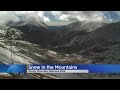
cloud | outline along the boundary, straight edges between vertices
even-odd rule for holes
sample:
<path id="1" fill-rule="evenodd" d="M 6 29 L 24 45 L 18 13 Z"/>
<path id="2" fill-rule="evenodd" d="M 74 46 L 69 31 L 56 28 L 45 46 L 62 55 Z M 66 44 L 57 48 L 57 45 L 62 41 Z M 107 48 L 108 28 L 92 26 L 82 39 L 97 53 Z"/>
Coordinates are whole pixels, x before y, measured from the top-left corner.
<path id="1" fill-rule="evenodd" d="M 14 18 L 14 14 L 10 11 L 6 12 L 7 11 L 0 11 L 0 23 L 5 23 L 5 22 Z"/>
<path id="2" fill-rule="evenodd" d="M 44 11 L 17 11 L 15 12 L 17 17 L 22 17 L 19 19 L 27 20 L 34 19 L 38 21 L 41 21 L 50 22 L 49 18 L 44 15 Z"/>
<path id="3" fill-rule="evenodd" d="M 57 19 L 58 20 L 63 20 L 67 21 L 72 20 L 77 20 L 81 21 L 85 20 L 90 21 L 96 21 L 100 22 L 103 21 L 107 21 L 108 20 L 104 15 L 102 11 L 51 11 L 52 15 L 54 15 Z"/>
<path id="4" fill-rule="evenodd" d="M 29 21 L 30 20 L 42 21 L 47 22 L 64 21 L 73 21 L 77 20 L 81 21 L 85 20 L 90 21 L 95 21 L 99 22 L 104 21 L 104 22 L 108 21 L 112 21 L 112 17 L 109 17 L 110 13 L 107 13 L 111 11 L 106 12 L 108 11 L 0 11 L 0 23 L 4 23 L 10 20 L 18 21 L 21 20 Z M 120 11 L 114 11 L 114 13 L 116 13 L 120 18 Z M 119 18 L 115 19 L 116 20 Z"/>
<path id="5" fill-rule="evenodd" d="M 23 20 L 28 21 L 29 20 L 33 20 L 33 19 L 37 21 L 41 21 L 50 22 L 49 18 L 44 15 L 44 11 L 0 11 L 0 23 L 5 23 L 10 20 L 16 21 Z"/>

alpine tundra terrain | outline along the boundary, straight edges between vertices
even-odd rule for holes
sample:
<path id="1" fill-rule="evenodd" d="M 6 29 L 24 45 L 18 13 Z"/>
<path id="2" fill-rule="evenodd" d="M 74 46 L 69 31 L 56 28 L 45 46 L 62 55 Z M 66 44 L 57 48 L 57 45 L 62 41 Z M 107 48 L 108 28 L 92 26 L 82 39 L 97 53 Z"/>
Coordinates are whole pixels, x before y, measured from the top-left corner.
<path id="1" fill-rule="evenodd" d="M 42 22 L 32 21 L 28 20 L 30 21 L 9 22 L 5 25 L 0 25 L 0 63 L 3 64 L 120 64 L 120 22 L 111 23 L 97 22 L 80 21 L 69 23 L 71 24 L 52 25 L 46 24 Z M 34 78 L 53 79 L 75 79 L 100 78 L 104 79 L 105 78 L 120 78 L 120 74 L 25 74 L 18 75 L 16 74 L 1 74 L 0 77 L 3 78 L 23 78 L 30 79 Z"/>

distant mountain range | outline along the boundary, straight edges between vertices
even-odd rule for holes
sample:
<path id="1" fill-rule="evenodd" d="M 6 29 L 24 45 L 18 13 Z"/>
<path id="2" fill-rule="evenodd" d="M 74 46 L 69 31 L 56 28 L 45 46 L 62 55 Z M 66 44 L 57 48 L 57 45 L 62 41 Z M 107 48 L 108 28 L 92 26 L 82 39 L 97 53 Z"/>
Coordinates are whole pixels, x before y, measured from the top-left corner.
<path id="1" fill-rule="evenodd" d="M 62 29 L 63 30 L 58 31 L 56 37 L 54 37 L 55 39 L 57 38 L 59 39 L 55 41 L 56 44 L 55 49 L 59 49 L 57 50 L 62 52 L 69 53 L 77 53 L 86 57 L 93 61 L 91 62 L 94 63 L 120 63 L 119 61 L 120 59 L 119 55 L 120 53 L 119 51 L 120 47 L 120 22 L 112 23 L 95 23 L 95 26 L 94 23 L 88 23 L 84 26 L 86 26 L 86 29 L 82 28 L 81 25 L 81 21 L 79 24 L 78 22 L 69 25 Z M 94 26 L 94 29 L 91 29 L 91 26 Z M 75 27 L 73 26 L 76 25 Z M 95 27 L 98 26 L 100 27 Z M 90 27 L 87 27 L 88 26 Z M 77 28 L 78 27 L 80 28 Z"/>

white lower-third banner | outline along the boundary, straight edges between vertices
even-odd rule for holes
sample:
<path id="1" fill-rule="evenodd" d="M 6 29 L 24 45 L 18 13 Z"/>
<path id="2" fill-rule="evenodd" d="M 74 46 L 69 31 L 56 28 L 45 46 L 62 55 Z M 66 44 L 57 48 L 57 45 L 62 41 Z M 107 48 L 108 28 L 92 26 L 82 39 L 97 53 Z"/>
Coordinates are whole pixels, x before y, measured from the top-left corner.
<path id="1" fill-rule="evenodd" d="M 87 70 L 27 70 L 27 73 L 89 73 L 89 71 Z"/>

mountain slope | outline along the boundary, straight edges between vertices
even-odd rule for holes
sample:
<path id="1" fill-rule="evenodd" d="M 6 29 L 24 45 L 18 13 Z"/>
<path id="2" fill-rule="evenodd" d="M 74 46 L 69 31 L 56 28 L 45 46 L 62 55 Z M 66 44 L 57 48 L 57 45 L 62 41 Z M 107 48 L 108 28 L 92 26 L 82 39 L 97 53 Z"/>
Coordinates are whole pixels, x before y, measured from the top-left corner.
<path id="1" fill-rule="evenodd" d="M 89 32 L 86 31 L 86 33 L 83 29 L 83 31 L 78 31 L 80 32 L 75 33 L 76 31 L 76 30 L 71 33 L 69 33 L 69 34 L 62 37 L 61 41 L 64 40 L 64 42 L 63 43 L 59 42 L 58 41 L 58 46 L 55 47 L 55 49 L 57 49 L 59 51 L 67 53 L 78 53 L 83 56 L 88 58 L 88 59 L 92 60 L 92 63 L 120 63 L 119 60 L 120 60 L 119 53 L 120 55 L 119 51 L 120 47 L 119 49 L 120 41 L 120 22 L 115 23 L 105 24 L 105 25 L 100 27 L 93 31 Z M 73 35 L 74 33 L 74 36 L 71 35 Z M 66 30 L 65 32 L 67 32 Z"/>
<path id="2" fill-rule="evenodd" d="M 56 43 L 53 45 L 57 44 L 55 45 L 60 45 L 71 42 L 71 41 L 75 40 L 75 38 L 82 36 L 86 34 L 89 34 L 87 33 L 93 31 L 97 28 L 105 25 L 107 24 L 103 22 L 94 22 L 82 21 L 80 22 L 79 20 L 78 22 L 74 22 L 61 28 L 62 29 L 57 30 L 54 36 L 53 37 L 53 43 Z M 60 42 L 57 42 L 58 41 Z"/>
<path id="3" fill-rule="evenodd" d="M 48 37 L 47 38 L 48 34 L 48 29 L 47 25 L 42 22 L 40 22 L 33 20 L 29 20 L 31 21 L 24 21 L 14 22 L 7 24 L 9 27 L 15 28 L 19 30 L 23 33 L 24 33 L 23 40 L 24 40 L 34 43 L 41 44 L 43 46 L 47 45 L 47 41 Z"/>
<path id="4" fill-rule="evenodd" d="M 6 26 L 0 26 L 1 33 L 0 42 L 0 63 L 3 64 L 60 64 L 64 63 L 68 64 L 73 63 L 71 64 L 76 63 L 87 63 L 87 59 L 84 58 L 80 56 L 75 57 L 77 56 L 73 55 L 63 55 L 54 51 L 52 51 L 48 49 L 44 49 L 37 44 L 35 44 L 25 41 L 21 39 L 21 36 L 19 37 L 16 36 L 21 35 L 19 30 L 13 28 L 10 28 Z M 50 78 L 50 76 L 56 78 L 80 78 L 77 75 L 71 74 L 66 75 L 64 74 L 57 75 L 57 74 L 50 75 L 52 74 L 48 74 L 44 75 L 44 78 Z M 9 78 L 10 75 L 10 78 L 16 77 L 14 78 L 20 78 L 20 77 L 17 76 L 19 75 L 9 74 L 11 75 L 7 74 L 1 75 L 0 73 L 0 78 Z M 37 75 L 21 75 L 21 78 L 28 78 L 26 79 L 32 78 L 34 78 L 32 77 Z M 10 36 L 14 36 L 18 38 L 13 38 Z M 40 76 L 37 78 L 40 78 L 41 74 Z M 13 30 L 14 32 L 14 33 L 12 32 Z M 8 77 L 5 76 L 7 75 Z M 19 34 L 18 32 L 19 31 Z M 10 33 L 7 33 L 8 32 Z M 73 77 L 70 77 L 71 76 Z"/>
<path id="5" fill-rule="evenodd" d="M 19 28 L 20 30 L 7 27 L 0 27 L 1 29 L 0 51 L 0 62 L 5 64 L 12 63 L 12 59 L 15 63 L 22 63 L 27 64 L 31 63 L 40 64 L 40 63 L 47 64 L 57 64 L 55 63 L 62 64 L 111 64 L 119 64 L 120 62 L 120 22 L 115 23 L 105 24 L 101 26 L 89 31 L 89 26 L 91 26 L 92 25 L 84 26 L 86 29 L 79 26 L 79 23 L 74 25 L 71 28 L 71 25 L 65 26 L 63 27 L 61 31 L 56 32 L 52 35 L 48 35 L 48 38 L 42 40 L 47 40 L 51 37 L 53 36 L 55 38 L 52 38 L 53 42 L 47 43 L 51 45 L 52 49 L 53 50 L 48 49 L 44 49 L 38 44 L 33 44 L 34 42 L 32 43 L 29 38 L 27 38 L 28 40 L 21 39 L 21 34 L 22 35 L 27 34 L 24 30 L 27 30 L 27 32 L 33 32 L 35 27 L 36 33 L 37 33 L 42 30 L 40 25 L 40 27 L 39 27 L 29 24 L 23 24 L 23 21 L 22 24 L 12 25 L 16 28 Z M 99 74 L 101 75 L 93 74 L 86 74 L 88 75 L 83 74 L 77 75 L 77 76 L 73 74 L 58 74 L 60 75 L 54 74 L 61 78 L 88 78 L 97 78 L 101 77 L 102 79 L 106 77 L 102 77 L 106 74 Z M 107 73 L 106 78 L 116 78 L 115 77 L 119 78 L 119 74 L 114 74 L 112 75 L 108 74 Z M 11 38 L 11 36 L 20 36 L 20 37 L 16 38 Z M 9 30 L 14 32 L 15 33 L 9 32 L 11 33 L 6 34 Z M 38 40 L 36 39 L 38 38 L 30 38 L 34 41 Z M 50 29 L 44 28 L 44 31 L 48 31 Z M 35 33 L 31 33 L 31 35 L 36 35 Z M 42 31 L 37 35 L 41 35 Z M 19 32 L 19 35 L 16 34 L 16 32 Z M 42 41 L 38 41 L 39 44 Z M 76 27 L 80 27 L 81 28 L 76 28 Z M 44 37 L 47 35 L 46 33 Z M 12 50 L 12 54 L 11 56 L 11 52 Z"/>

